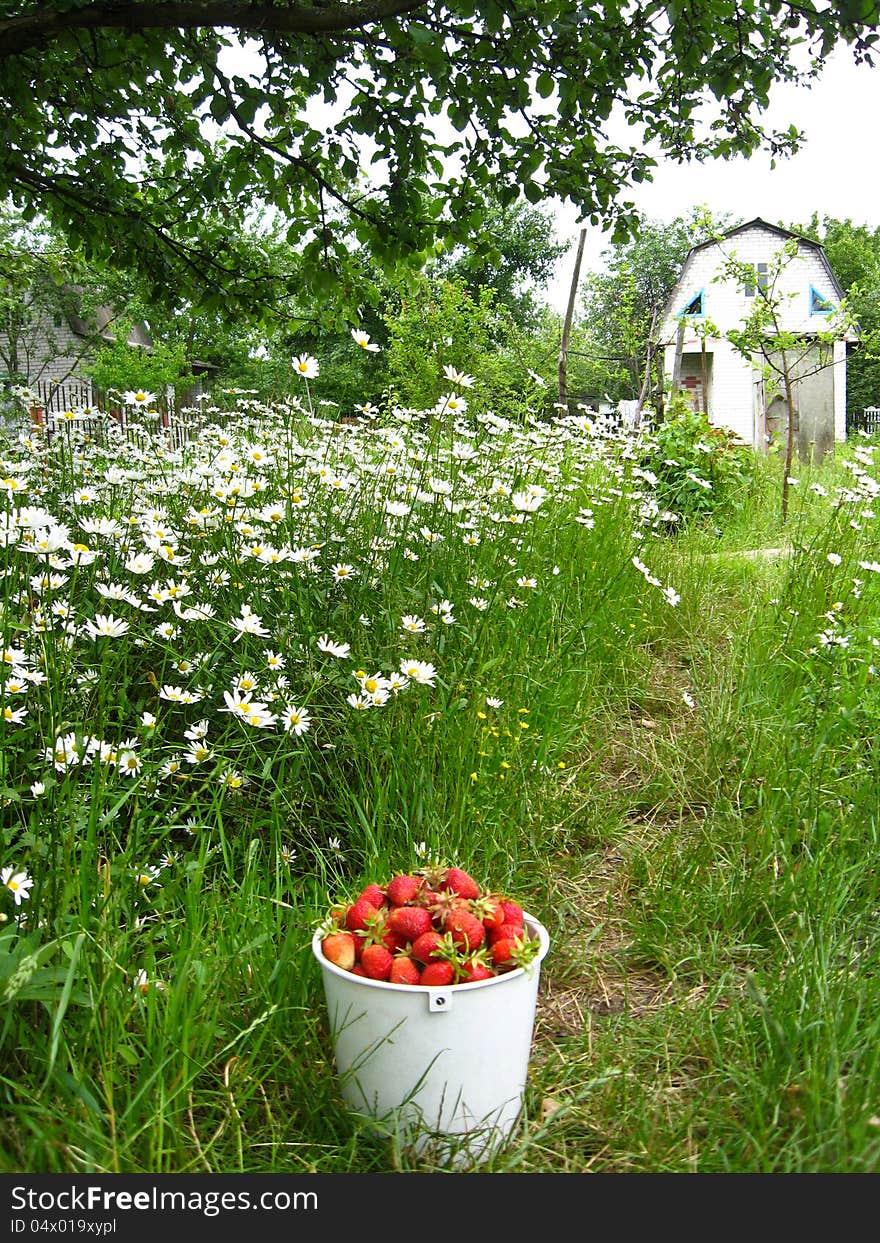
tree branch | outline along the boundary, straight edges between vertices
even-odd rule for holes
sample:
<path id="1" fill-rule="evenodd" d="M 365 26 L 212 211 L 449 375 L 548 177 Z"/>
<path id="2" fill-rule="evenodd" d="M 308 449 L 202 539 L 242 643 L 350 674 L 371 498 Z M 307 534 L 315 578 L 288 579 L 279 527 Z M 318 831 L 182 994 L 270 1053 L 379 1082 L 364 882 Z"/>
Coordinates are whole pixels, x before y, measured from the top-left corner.
<path id="1" fill-rule="evenodd" d="M 279 34 L 326 35 L 340 34 L 382 21 L 407 15 L 427 6 L 428 0 L 354 0 L 332 3 L 320 7 L 293 2 L 280 6 L 246 0 L 156 0 L 152 3 L 133 3 L 128 0 L 97 0 L 87 6 L 61 10 L 47 6 L 0 22 L 0 60 L 44 46 L 69 30 L 120 29 L 129 32 L 152 29 L 229 28 L 248 34 Z"/>

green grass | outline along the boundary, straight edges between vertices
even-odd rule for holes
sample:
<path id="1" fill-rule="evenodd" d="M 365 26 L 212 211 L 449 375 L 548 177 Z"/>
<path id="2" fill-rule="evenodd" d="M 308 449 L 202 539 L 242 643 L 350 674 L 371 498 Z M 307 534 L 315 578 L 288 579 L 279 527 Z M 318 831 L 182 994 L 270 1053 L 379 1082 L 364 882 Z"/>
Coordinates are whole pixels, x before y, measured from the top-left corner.
<path id="1" fill-rule="evenodd" d="M 0 864 L 34 880 L 21 906 L 0 889 L 4 1132 L 0 1161 L 6 1172 L 363 1172 L 427 1168 L 343 1106 L 310 933 L 332 901 L 417 864 L 422 845 L 520 899 L 549 929 L 522 1128 L 486 1171 L 875 1171 L 880 1165 L 878 948 L 880 792 L 877 745 L 877 574 L 872 489 L 840 460 L 800 472 L 788 523 L 779 522 L 779 462 L 761 460 L 747 502 L 676 531 L 654 522 L 623 446 L 566 423 L 501 431 L 480 418 L 452 429 L 412 417 L 382 426 L 336 427 L 293 403 L 273 412 L 246 402 L 180 453 L 77 446 L 75 437 L 3 448 L 11 538 L 4 550 L 2 626 L 9 670 L 5 703 L 28 714 L 4 724 Z M 348 703 L 361 674 L 390 674 L 405 657 L 432 663 L 435 675 L 361 711 Z M 244 677 L 272 720 L 246 726 L 223 698 Z M 125 635 L 92 639 L 82 626 L 100 611 L 129 621 Z M 39 531 L 67 524 L 53 562 L 38 553 Z M 316 561 L 259 559 L 255 547 L 317 551 Z M 209 758 L 183 759 L 197 722 L 206 721 Z M 292 704 L 312 715 L 302 736 L 283 730 L 280 716 Z M 53 763 L 54 740 L 68 736 L 81 759 Z M 155 613 L 100 592 L 118 582 Z M 321 634 L 352 646 L 346 658 L 320 651 Z M 189 705 L 160 696 L 168 684 L 197 692 Z M 244 604 L 260 618 L 259 632 L 237 632 Z M 151 551 L 155 564 L 141 575 L 130 558 Z M 785 548 L 783 556 L 742 558 L 753 548 Z M 404 614 L 424 620 L 420 634 L 401 630 Z M 333 579 L 336 562 L 357 570 L 347 583 Z M 132 776 L 119 769 L 124 750 L 138 757 Z M 533 484 L 538 506 L 511 500 Z M 255 445 L 275 455 L 256 466 Z"/>

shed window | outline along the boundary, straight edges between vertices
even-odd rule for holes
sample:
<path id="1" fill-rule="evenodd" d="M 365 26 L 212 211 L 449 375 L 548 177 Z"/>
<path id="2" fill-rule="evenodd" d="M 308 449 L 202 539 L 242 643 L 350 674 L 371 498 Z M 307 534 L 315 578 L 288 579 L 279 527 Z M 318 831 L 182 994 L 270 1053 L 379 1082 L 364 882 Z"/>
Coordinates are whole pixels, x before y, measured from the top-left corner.
<path id="1" fill-rule="evenodd" d="M 682 309 L 681 316 L 702 316 L 705 314 L 704 307 L 704 290 L 700 290 L 698 294 Z"/>
<path id="2" fill-rule="evenodd" d="M 811 285 L 810 288 L 810 315 L 824 315 L 831 314 L 835 309 L 832 303 L 822 295 Z"/>
<path id="3" fill-rule="evenodd" d="M 763 290 L 767 289 L 769 283 L 768 266 L 767 262 L 762 262 L 755 265 L 755 270 L 757 274 L 757 287 Z M 745 285 L 744 292 L 746 297 L 755 297 L 756 286 L 753 281 L 748 281 Z"/>

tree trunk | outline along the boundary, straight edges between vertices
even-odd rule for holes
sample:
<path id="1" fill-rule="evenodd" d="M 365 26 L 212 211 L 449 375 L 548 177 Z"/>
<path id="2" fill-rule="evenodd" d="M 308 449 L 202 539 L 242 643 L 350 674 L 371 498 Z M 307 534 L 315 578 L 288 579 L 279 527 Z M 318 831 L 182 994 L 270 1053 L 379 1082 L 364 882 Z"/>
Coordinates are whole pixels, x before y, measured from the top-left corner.
<path id="1" fill-rule="evenodd" d="M 560 346 L 558 370 L 559 394 L 559 404 L 566 412 L 568 407 L 567 368 L 567 358 L 581 265 L 587 229 L 583 227 L 580 233 L 574 269 Z"/>
<path id="2" fill-rule="evenodd" d="M 783 524 L 787 520 L 789 492 L 789 478 L 791 474 L 794 453 L 795 417 L 795 410 L 793 384 L 788 360 L 784 349 L 781 356 L 784 391 L 788 418 L 787 425 L 786 451 L 782 492 L 782 502 L 781 511 Z"/>

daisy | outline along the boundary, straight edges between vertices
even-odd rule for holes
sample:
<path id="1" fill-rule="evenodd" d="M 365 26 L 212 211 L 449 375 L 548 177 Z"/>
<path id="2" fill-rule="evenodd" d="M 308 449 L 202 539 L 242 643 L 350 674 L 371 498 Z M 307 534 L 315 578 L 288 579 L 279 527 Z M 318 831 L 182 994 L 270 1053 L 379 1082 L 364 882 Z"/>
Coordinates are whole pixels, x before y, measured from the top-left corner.
<path id="1" fill-rule="evenodd" d="M 293 363 L 293 367 L 296 373 L 306 379 L 316 378 L 319 373 L 319 365 L 317 361 L 314 357 L 307 355 L 302 355 L 294 358 Z"/>
<path id="2" fill-rule="evenodd" d="M 308 731 L 311 725 L 311 717 L 307 711 L 294 705 L 288 705 L 281 714 L 281 720 L 286 732 L 294 734 L 298 737 Z"/>
<path id="3" fill-rule="evenodd" d="M 401 662 L 399 668 L 401 673 L 416 684 L 434 686 L 437 673 L 432 663 L 415 660 L 406 660 Z"/>
<path id="4" fill-rule="evenodd" d="M 278 853 L 279 860 L 286 865 L 291 865 L 295 860 L 297 856 L 297 851 L 288 845 L 284 844 L 281 847 Z"/>
<path id="5" fill-rule="evenodd" d="M 426 629 L 426 624 L 423 619 L 415 615 L 403 615 L 401 622 L 401 629 L 405 632 L 416 634 L 424 633 Z"/>
<path id="6" fill-rule="evenodd" d="M 125 567 L 130 572 L 139 575 L 144 575 L 148 574 L 153 570 L 155 563 L 155 557 L 148 553 L 137 553 L 127 561 Z"/>
<path id="7" fill-rule="evenodd" d="M 351 334 L 356 344 L 366 351 L 371 352 L 379 352 L 380 348 L 378 344 L 370 342 L 370 335 L 359 329 L 352 329 Z"/>
<path id="8" fill-rule="evenodd" d="M 29 891 L 33 885 L 33 880 L 26 871 L 14 872 L 13 867 L 7 867 L 0 870 L 0 884 L 4 885 L 12 894 L 16 906 L 20 906 L 22 901 L 30 897 Z"/>
<path id="9" fill-rule="evenodd" d="M 117 765 L 119 773 L 133 778 L 138 775 L 142 767 L 142 762 L 136 751 L 130 749 L 126 749 L 119 754 Z"/>
<path id="10" fill-rule="evenodd" d="M 123 393 L 123 400 L 125 404 L 131 405 L 137 407 L 144 407 L 154 403 L 157 399 L 155 394 L 142 390 L 135 391 L 127 391 Z"/>
<path id="11" fill-rule="evenodd" d="M 96 589 L 101 596 L 106 599 L 116 601 L 122 601 L 139 607 L 140 603 L 139 597 L 123 584 L 112 582 L 107 584 L 101 583 L 95 583 Z"/>
<path id="12" fill-rule="evenodd" d="M 464 413 L 467 409 L 468 404 L 465 399 L 451 393 L 442 395 L 434 408 L 434 412 L 441 415 L 445 413 L 458 414 Z"/>
<path id="13" fill-rule="evenodd" d="M 2 719 L 5 723 L 16 724 L 21 724 L 29 711 L 24 707 L 14 708 L 8 704 L 3 706 L 2 713 Z"/>
<path id="14" fill-rule="evenodd" d="M 249 611 L 246 613 L 243 608 L 241 617 L 231 619 L 230 626 L 237 632 L 232 642 L 236 642 L 245 635 L 253 635 L 261 637 L 268 637 L 270 632 L 262 626 L 262 619 L 254 613 Z"/>
<path id="15" fill-rule="evenodd" d="M 338 563 L 331 566 L 331 572 L 336 582 L 342 581 L 350 579 L 356 575 L 357 571 L 350 564 Z"/>
<path id="16" fill-rule="evenodd" d="M 184 755 L 184 760 L 189 764 L 194 766 L 205 762 L 211 758 L 214 754 L 212 750 L 204 741 L 192 743 Z"/>
<path id="17" fill-rule="evenodd" d="M 462 387 L 471 388 L 475 383 L 475 379 L 471 376 L 465 373 L 458 371 L 450 365 L 445 365 L 443 369 L 444 377 L 452 383 Z"/>
<path id="18" fill-rule="evenodd" d="M 319 650 L 324 653 L 342 659 L 347 658 L 350 654 L 351 648 L 349 643 L 340 643 L 332 639 L 326 634 L 320 636 L 316 641 L 316 645 Z"/>
<path id="19" fill-rule="evenodd" d="M 116 619 L 113 615 L 96 614 L 94 621 L 88 620 L 84 623 L 83 630 L 93 639 L 104 637 L 118 638 L 126 634 L 130 628 L 128 622 L 120 619 Z"/>

